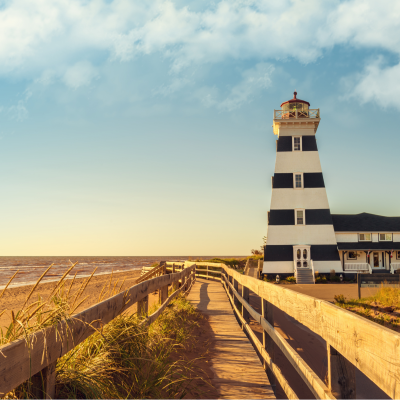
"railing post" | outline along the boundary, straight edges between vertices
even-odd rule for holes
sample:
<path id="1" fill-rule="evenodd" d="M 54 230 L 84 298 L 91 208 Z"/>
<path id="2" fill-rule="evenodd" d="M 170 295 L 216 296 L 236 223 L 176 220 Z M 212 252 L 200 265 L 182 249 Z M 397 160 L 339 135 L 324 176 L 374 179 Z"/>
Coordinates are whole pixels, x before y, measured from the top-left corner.
<path id="1" fill-rule="evenodd" d="M 273 328 L 274 322 L 273 305 L 269 302 L 262 298 L 261 297 L 262 309 L 262 316 L 270 323 Z M 263 346 L 269 355 L 273 363 L 275 359 L 274 354 L 274 349 L 275 345 L 273 340 L 263 329 Z M 266 371 L 271 385 L 276 386 L 276 381 L 275 377 L 264 360 L 263 364 Z"/>
<path id="2" fill-rule="evenodd" d="M 356 367 L 327 343 L 328 372 L 328 387 L 336 398 L 345 399 L 356 399 L 356 384 L 355 371 Z"/>
<path id="3" fill-rule="evenodd" d="M 242 287 L 241 294 L 245 301 L 247 301 L 248 304 L 249 302 L 249 288 L 248 288 L 242 284 Z M 242 315 L 247 324 L 249 324 L 250 320 L 249 313 L 247 309 L 243 306 L 242 307 Z M 243 325 L 242 327 L 243 331 L 245 329 Z"/>
<path id="4" fill-rule="evenodd" d="M 236 307 L 240 310 L 241 303 L 240 302 L 237 298 L 235 294 L 233 294 L 234 303 Z M 235 292 L 239 292 L 238 287 L 238 281 L 235 279 L 233 279 L 233 283 L 234 289 L 237 291 Z"/>
<path id="5" fill-rule="evenodd" d="M 175 265 L 173 262 L 172 267 L 172 273 L 175 273 Z"/>
<path id="6" fill-rule="evenodd" d="M 34 394 L 34 398 L 43 399 L 51 399 L 55 398 L 56 393 L 55 392 L 55 372 L 57 360 L 50 364 L 41 371 L 31 377 L 32 389 L 32 393 Z"/>
<path id="7" fill-rule="evenodd" d="M 141 300 L 137 302 L 137 312 L 138 316 L 143 317 L 147 317 L 148 313 L 148 295 Z"/>
<path id="8" fill-rule="evenodd" d="M 163 304 L 168 297 L 168 285 L 165 285 L 159 289 L 159 303 L 162 304 Z M 166 275 L 167 271 L 166 268 L 166 264 L 164 264 L 163 267 L 162 271 L 162 275 Z"/>
<path id="9" fill-rule="evenodd" d="M 209 267 L 207 264 L 206 269 L 206 274 L 207 278 L 206 278 L 208 281 L 209 277 L 209 272 L 208 271 Z"/>

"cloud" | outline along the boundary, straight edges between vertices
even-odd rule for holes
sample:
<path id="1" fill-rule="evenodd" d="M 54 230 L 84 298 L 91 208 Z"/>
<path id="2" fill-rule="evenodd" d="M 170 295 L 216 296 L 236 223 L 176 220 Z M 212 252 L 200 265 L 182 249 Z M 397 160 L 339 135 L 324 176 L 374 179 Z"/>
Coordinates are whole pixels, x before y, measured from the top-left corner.
<path id="1" fill-rule="evenodd" d="M 3 4 L 0 10 L 0 76 L 18 78 L 49 86 L 59 81 L 74 89 L 89 85 L 100 76 L 103 66 L 107 64 L 133 62 L 139 58 L 158 54 L 166 60 L 165 68 L 177 77 L 170 85 L 162 86 L 158 94 L 169 95 L 189 84 L 183 74 L 195 66 L 224 62 L 231 60 L 244 60 L 254 63 L 271 63 L 282 60 L 296 60 L 305 64 L 314 62 L 335 46 L 349 46 L 354 48 L 383 49 L 400 56 L 400 25 L 397 20 L 400 13 L 400 2 L 390 2 L 390 7 L 384 7 L 384 3 L 371 0 L 350 0 L 343 2 L 336 0 L 282 0 L 278 2 L 267 0 L 221 0 L 206 7 L 200 0 L 191 2 L 192 8 L 178 5 L 170 0 L 151 0 L 146 2 L 127 0 L 89 0 L 85 1 L 71 0 L 13 0 Z M 365 100 L 377 95 L 377 91 L 367 91 L 363 82 L 373 75 L 379 80 L 397 72 L 386 68 L 372 66 L 364 72 L 364 81 L 360 80 L 355 90 L 365 94 Z M 222 109 L 234 109 L 252 98 L 253 88 L 247 94 L 243 86 L 233 90 L 221 104 Z M 386 104 L 392 96 L 389 90 L 376 99 L 380 104 Z"/>
<path id="2" fill-rule="evenodd" d="M 90 84 L 92 80 L 98 78 L 98 74 L 97 71 L 90 62 L 86 61 L 82 61 L 73 65 L 72 67 L 68 68 L 63 77 L 63 81 L 64 81 L 66 85 L 74 89 L 76 89 L 82 86 L 86 86 Z"/>
<path id="3" fill-rule="evenodd" d="M 217 89 L 215 88 L 203 88 L 198 91 L 197 95 L 205 106 L 210 107 L 215 107 L 222 111 L 227 111 L 229 112 L 239 108 L 243 105 L 252 101 L 254 97 L 264 89 L 268 88 L 272 83 L 271 77 L 274 71 L 274 65 L 267 63 L 259 63 L 253 68 L 245 70 L 242 74 L 242 80 L 231 88 L 228 95 L 221 99 Z"/>
<path id="4" fill-rule="evenodd" d="M 348 99 L 355 98 L 361 103 L 374 102 L 380 106 L 385 108 L 392 107 L 400 109 L 400 105 L 398 101 L 400 90 L 400 63 L 393 66 L 385 66 L 384 59 L 381 55 L 379 58 L 370 62 L 365 68 L 363 72 L 354 76 L 344 79 L 343 82 L 348 91 L 346 96 Z"/>

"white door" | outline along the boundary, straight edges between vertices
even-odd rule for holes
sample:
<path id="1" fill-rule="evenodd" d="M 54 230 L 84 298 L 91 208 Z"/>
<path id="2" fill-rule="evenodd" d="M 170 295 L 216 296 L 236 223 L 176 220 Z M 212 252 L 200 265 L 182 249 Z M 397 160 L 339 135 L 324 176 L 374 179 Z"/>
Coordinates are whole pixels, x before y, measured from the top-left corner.
<path id="1" fill-rule="evenodd" d="M 294 258 L 296 265 L 298 269 L 309 268 L 311 267 L 310 262 L 310 246 L 294 246 Z"/>

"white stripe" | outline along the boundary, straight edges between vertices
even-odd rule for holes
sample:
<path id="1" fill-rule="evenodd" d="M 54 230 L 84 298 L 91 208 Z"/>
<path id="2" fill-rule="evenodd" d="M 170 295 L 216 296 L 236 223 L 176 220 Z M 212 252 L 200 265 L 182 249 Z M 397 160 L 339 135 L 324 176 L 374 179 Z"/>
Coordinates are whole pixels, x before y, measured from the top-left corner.
<path id="1" fill-rule="evenodd" d="M 294 209 L 298 208 L 313 209 L 329 209 L 329 204 L 325 188 L 307 188 L 302 190 L 288 189 L 272 189 L 271 204 L 270 209 Z"/>
<path id="2" fill-rule="evenodd" d="M 301 151 L 295 152 L 277 152 L 276 159 L 275 169 L 275 173 L 282 173 L 305 172 L 322 172 L 318 151 L 307 151 L 305 152 Z"/>
<path id="3" fill-rule="evenodd" d="M 333 227 L 333 225 L 269 225 L 268 230 L 267 245 L 290 245 L 294 244 L 298 245 L 305 244 L 309 245 L 318 244 L 322 245 L 326 244 L 337 245 L 336 239 Z"/>
<path id="4" fill-rule="evenodd" d="M 269 274 L 289 273 L 294 274 L 294 265 L 293 261 L 264 261 L 263 266 L 263 273 Z M 333 269 L 338 273 L 343 273 L 342 269 L 342 265 L 340 261 L 313 261 L 314 271 L 318 271 L 320 273 L 329 273 Z"/>

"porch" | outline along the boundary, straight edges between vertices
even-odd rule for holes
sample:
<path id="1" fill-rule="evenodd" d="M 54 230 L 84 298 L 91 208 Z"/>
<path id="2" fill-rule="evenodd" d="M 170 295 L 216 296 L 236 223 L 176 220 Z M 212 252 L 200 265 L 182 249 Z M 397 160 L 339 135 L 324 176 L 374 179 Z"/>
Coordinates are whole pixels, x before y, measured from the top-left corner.
<path id="1" fill-rule="evenodd" d="M 352 273 L 359 272 L 372 273 L 376 272 L 383 273 L 387 272 L 394 274 L 398 268 L 400 270 L 400 249 L 382 249 L 381 243 L 370 243 L 372 248 L 368 249 L 358 249 L 360 243 L 353 243 L 353 247 L 351 243 L 345 243 L 347 249 L 345 249 L 338 243 L 339 254 L 342 264 L 344 272 Z M 400 242 L 395 244 L 399 246 Z M 392 246 L 395 243 L 391 243 Z"/>

